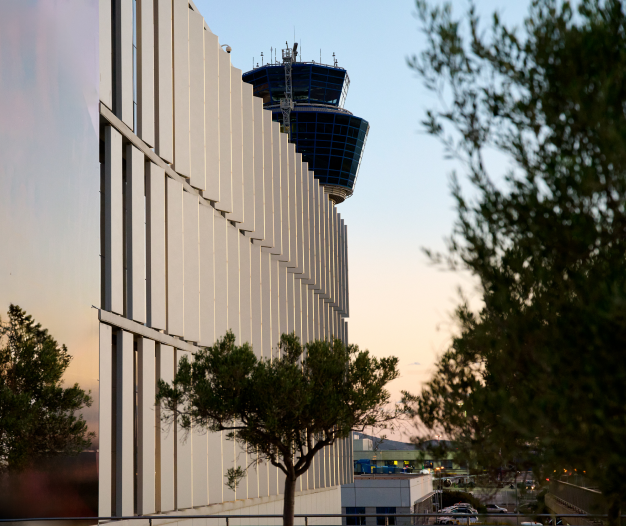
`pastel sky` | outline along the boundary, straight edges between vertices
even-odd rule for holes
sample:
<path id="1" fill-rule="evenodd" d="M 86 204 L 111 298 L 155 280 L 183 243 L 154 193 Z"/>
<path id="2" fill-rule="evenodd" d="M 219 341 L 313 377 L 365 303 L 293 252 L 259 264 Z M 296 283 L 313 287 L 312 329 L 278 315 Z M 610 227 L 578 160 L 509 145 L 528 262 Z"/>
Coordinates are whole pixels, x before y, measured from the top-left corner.
<path id="1" fill-rule="evenodd" d="M 82 387 L 92 391 L 96 403 L 84 413 L 93 430 L 97 422 L 98 363 L 98 319 L 91 305 L 99 302 L 99 234 L 98 95 L 97 0 L 13 0 L 0 3 L 0 195 L 0 316 L 4 321 L 9 303 L 17 304 L 28 312 L 61 344 L 66 344 L 73 359 L 65 378 L 66 384 L 80 383 Z"/>
<path id="2" fill-rule="evenodd" d="M 432 269 L 420 248 L 441 248 L 455 218 L 447 182 L 455 164 L 444 160 L 440 144 L 421 132 L 419 123 L 426 109 L 437 103 L 406 65 L 406 56 L 421 50 L 423 43 L 414 14 L 413 0 L 276 0 L 267 3 L 254 0 L 194 0 L 212 31 L 233 48 L 232 63 L 245 72 L 276 46 L 279 50 L 296 36 L 303 60 L 316 59 L 331 64 L 333 51 L 352 79 L 345 108 L 368 120 L 371 127 L 354 196 L 338 207 L 349 227 L 350 306 L 349 339 L 379 356 L 398 355 L 402 376 L 391 385 L 393 401 L 398 399 L 401 388 L 417 392 L 430 374 L 437 356 L 445 350 L 453 327 L 449 316 L 457 302 L 456 288 L 460 285 L 471 291 L 472 279 Z M 12 231 L 9 226 L 18 220 L 9 213 L 21 199 L 31 207 L 20 228 L 40 236 L 26 240 L 15 237 L 14 243 L 50 243 L 50 217 L 63 229 L 62 246 L 67 250 L 87 249 L 97 255 L 99 246 L 81 238 L 86 228 L 97 228 L 97 210 L 76 210 L 96 224 L 62 225 L 64 214 L 53 206 L 55 195 L 88 207 L 97 197 L 97 184 L 74 185 L 80 174 L 98 177 L 93 150 L 97 112 L 97 39 L 91 38 L 96 27 L 97 2 L 93 0 L 4 0 L 0 7 L 0 231 L 6 244 Z M 65 307 L 78 296 L 80 316 L 85 316 L 97 289 L 71 294 L 90 278 L 78 260 L 65 267 L 57 257 L 58 245 L 49 247 L 50 261 L 32 263 L 37 269 L 22 268 L 4 257 L 0 270 L 17 268 L 23 280 L 31 279 L 28 297 L 17 300 L 49 324 L 76 355 L 68 379 L 96 390 L 97 366 L 93 326 L 85 333 L 66 340 L 65 312 L 50 298 L 40 298 L 37 280 L 49 280 L 55 271 L 67 285 L 58 291 Z M 477 0 L 479 11 L 486 14 L 498 8 L 506 22 L 521 23 L 528 1 Z M 16 278 L 0 277 L 0 306 L 14 300 L 10 293 Z M 29 172 L 40 185 L 27 186 L 18 175 Z M 459 11 L 467 6 L 464 0 L 453 2 Z M 76 43 L 90 41 L 95 45 L 86 48 Z"/>
<path id="3" fill-rule="evenodd" d="M 433 269 L 421 251 L 422 247 L 443 248 L 443 238 L 449 234 L 455 217 L 448 187 L 450 172 L 457 167 L 445 160 L 439 143 L 421 132 L 420 123 L 426 108 L 437 104 L 437 99 L 424 90 L 406 63 L 406 57 L 421 50 L 424 44 L 414 15 L 414 0 L 321 0 L 303 2 L 299 0 L 249 1 L 194 0 L 213 32 L 219 36 L 220 43 L 232 46 L 232 64 L 246 71 L 270 53 L 270 47 L 281 49 L 296 36 L 304 60 L 319 60 L 321 47 L 323 63 L 331 63 L 333 51 L 341 66 L 348 70 L 351 82 L 345 107 L 356 115 L 367 119 L 371 126 L 354 196 L 337 207 L 348 224 L 350 297 L 349 339 L 378 356 L 393 355 L 400 357 L 401 378 L 391 384 L 392 400 L 398 400 L 402 389 L 418 392 L 432 370 L 436 357 L 445 350 L 453 327 L 449 318 L 457 302 L 457 288 L 460 284 L 471 293 L 471 279 Z M 477 0 L 479 11 L 486 14 L 499 10 L 505 21 L 520 24 L 526 11 L 527 0 Z M 459 13 L 468 6 L 466 0 L 455 0 L 454 5 Z"/>

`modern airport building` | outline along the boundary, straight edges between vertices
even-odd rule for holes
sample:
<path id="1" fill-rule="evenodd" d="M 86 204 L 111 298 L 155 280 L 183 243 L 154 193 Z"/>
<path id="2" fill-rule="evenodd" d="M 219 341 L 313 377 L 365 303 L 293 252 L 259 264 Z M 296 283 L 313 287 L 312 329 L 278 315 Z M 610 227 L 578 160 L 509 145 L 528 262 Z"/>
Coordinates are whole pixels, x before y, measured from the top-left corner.
<path id="1" fill-rule="evenodd" d="M 0 214 L 5 242 L 11 246 L 0 262 L 0 304 L 2 315 L 10 303 L 19 304 L 74 355 L 71 380 L 92 391 L 95 402 L 86 418 L 97 436 L 91 460 L 97 458 L 97 503 L 92 510 L 87 496 L 71 510 L 58 503 L 77 504 L 77 492 L 55 493 L 65 482 L 45 473 L 36 502 L 54 502 L 57 515 L 97 513 L 103 517 L 160 514 L 282 513 L 283 475 L 277 468 L 249 457 L 223 434 L 195 429 L 188 436 L 175 425 L 164 427 L 154 403 L 157 380 L 172 381 L 178 362 L 232 330 L 239 342 L 250 342 L 258 357 L 275 357 L 280 334 L 294 332 L 303 340 L 338 338 L 348 342 L 348 229 L 336 205 L 352 193 L 369 124 L 342 108 L 349 77 L 343 68 L 291 61 L 261 67 L 243 75 L 192 0 L 101 0 L 47 12 L 34 6 L 23 29 L 31 37 L 38 68 L 25 81 L 29 104 L 5 115 L 12 134 L 3 136 L 0 187 Z M 340 485 L 353 482 L 352 442 L 348 438 L 322 450 L 305 476 L 299 478 L 295 513 L 341 513 Z M 252 465 L 235 492 L 225 485 L 228 468 Z M 291 126 L 282 125 L 287 108 Z M 2 488 L 18 488 L 10 479 Z"/>
<path id="2" fill-rule="evenodd" d="M 138 1 L 136 18 L 129 2 L 101 2 L 100 25 L 100 127 L 103 205 L 102 305 L 100 311 L 100 395 L 99 514 L 121 516 L 191 510 L 202 514 L 236 509 L 240 513 L 270 513 L 282 510 L 283 475 L 276 467 L 250 459 L 221 433 L 192 432 L 188 438 L 176 428 L 161 430 L 158 411 L 154 411 L 155 378 L 171 382 L 178 361 L 232 330 L 239 342 L 250 342 L 258 356 L 275 357 L 280 334 L 295 332 L 303 342 L 320 338 L 347 338 L 348 295 L 347 228 L 331 197 L 336 186 L 352 186 L 361 150 L 353 154 L 346 173 L 322 165 L 318 147 L 310 157 L 300 118 L 294 118 L 294 143 L 264 106 L 266 95 L 247 82 L 194 4 L 187 0 L 168 2 Z M 340 512 L 340 485 L 352 480 L 351 441 L 343 440 L 322 451 L 309 471 L 299 482 L 296 511 Z M 225 486 L 226 469 L 254 462 L 236 492 Z M 336 106 L 328 115 L 335 119 L 351 117 Z M 336 122 L 346 138 L 353 134 L 350 127 Z M 286 79 L 286 67 L 274 66 Z"/>

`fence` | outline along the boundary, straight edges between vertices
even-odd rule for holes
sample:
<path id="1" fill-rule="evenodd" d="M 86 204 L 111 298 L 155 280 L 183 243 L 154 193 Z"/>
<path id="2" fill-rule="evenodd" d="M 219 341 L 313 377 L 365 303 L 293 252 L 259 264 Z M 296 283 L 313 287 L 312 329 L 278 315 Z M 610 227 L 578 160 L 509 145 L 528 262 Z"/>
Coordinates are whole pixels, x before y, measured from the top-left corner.
<path id="1" fill-rule="evenodd" d="M 571 509 L 581 514 L 595 513 L 606 514 L 608 510 L 607 504 L 603 496 L 599 491 L 578 486 L 566 482 L 558 481 L 550 481 L 550 493 L 557 501 Z"/>
<path id="2" fill-rule="evenodd" d="M 430 519 L 442 518 L 449 519 L 449 522 L 433 521 L 437 524 L 451 524 L 476 526 L 482 524 L 493 524 L 494 519 L 499 523 L 504 516 L 500 514 L 463 514 L 441 513 L 387 514 L 322 514 L 308 513 L 308 514 L 294 514 L 295 523 L 309 526 L 309 519 L 329 519 L 329 523 L 338 518 L 353 519 L 370 517 L 380 519 L 380 523 L 389 526 L 401 523 L 400 519 L 407 519 L 409 524 L 430 524 Z M 252 519 L 251 523 L 259 524 L 258 519 L 282 519 L 282 515 L 274 514 L 206 515 L 170 514 L 170 515 L 129 516 L 66 517 L 27 518 L 19 519 L 0 519 L 0 524 L 57 521 L 77 521 L 93 525 L 103 522 L 134 521 L 147 521 L 148 526 L 153 526 L 153 521 L 162 521 L 157 524 L 182 520 L 212 519 L 218 522 L 206 524 L 231 526 L 231 520 L 237 524 L 246 524 L 245 519 Z M 516 519 L 517 523 L 526 524 L 539 524 L 535 521 L 545 522 L 554 518 L 555 514 L 534 514 L 532 523 L 527 515 L 511 513 L 505 515 L 506 518 Z M 564 519 L 567 523 L 569 518 L 600 519 L 607 518 L 607 514 L 559 514 L 558 517 Z M 622 515 L 620 519 L 626 519 L 626 515 Z"/>

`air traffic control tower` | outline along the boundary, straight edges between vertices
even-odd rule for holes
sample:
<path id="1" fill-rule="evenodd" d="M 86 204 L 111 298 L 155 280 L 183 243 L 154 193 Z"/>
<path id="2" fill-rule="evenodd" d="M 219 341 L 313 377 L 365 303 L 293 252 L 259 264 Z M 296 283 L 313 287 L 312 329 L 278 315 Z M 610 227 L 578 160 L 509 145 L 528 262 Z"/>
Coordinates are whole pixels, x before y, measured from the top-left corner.
<path id="1" fill-rule="evenodd" d="M 350 82 L 347 71 L 337 65 L 336 58 L 333 66 L 312 62 L 298 62 L 297 42 L 292 48 L 282 49 L 282 63 L 274 59 L 243 74 L 243 81 L 253 85 L 253 94 L 263 99 L 264 108 L 271 111 L 273 120 L 281 123 L 282 131 L 289 133 L 289 138 L 324 188 L 331 200 L 338 204 L 352 195 L 356 181 L 369 128 L 368 121 L 354 115 L 343 107 Z"/>

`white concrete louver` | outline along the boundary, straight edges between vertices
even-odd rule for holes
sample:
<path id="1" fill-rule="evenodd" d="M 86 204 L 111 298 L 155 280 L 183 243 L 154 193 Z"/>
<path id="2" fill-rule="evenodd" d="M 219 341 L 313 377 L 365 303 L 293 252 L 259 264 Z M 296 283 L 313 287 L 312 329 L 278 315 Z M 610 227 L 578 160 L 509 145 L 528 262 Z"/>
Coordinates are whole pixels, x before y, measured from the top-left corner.
<path id="1" fill-rule="evenodd" d="M 209 346 L 231 328 L 239 342 L 250 341 L 257 356 L 274 357 L 281 332 L 294 331 L 304 340 L 337 337 L 347 341 L 348 289 L 347 256 L 347 227 L 302 158 L 245 83 L 203 18 L 187 0 L 137 0 L 136 17 L 124 0 L 100 0 L 100 83 L 101 115 L 107 122 L 103 135 L 103 287 L 102 310 L 113 314 L 100 324 L 100 395 L 99 514 L 127 515 L 166 512 L 282 493 L 282 473 L 267 463 L 255 466 L 235 494 L 223 486 L 223 474 L 228 467 L 243 464 L 246 456 L 220 433 L 203 434 L 196 429 L 186 436 L 174 425 L 172 430 L 162 429 L 154 405 L 155 378 L 171 381 L 179 361 L 199 346 Z M 351 481 L 349 444 L 342 442 L 321 452 L 298 488 L 305 491 Z M 133 69 L 132 30 L 136 31 L 137 50 L 136 73 Z M 133 472 L 133 458 L 137 458 L 137 474 Z"/>

